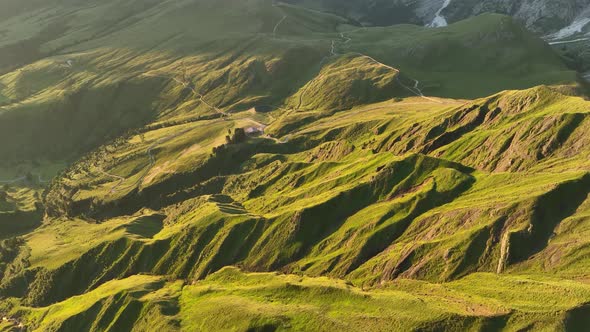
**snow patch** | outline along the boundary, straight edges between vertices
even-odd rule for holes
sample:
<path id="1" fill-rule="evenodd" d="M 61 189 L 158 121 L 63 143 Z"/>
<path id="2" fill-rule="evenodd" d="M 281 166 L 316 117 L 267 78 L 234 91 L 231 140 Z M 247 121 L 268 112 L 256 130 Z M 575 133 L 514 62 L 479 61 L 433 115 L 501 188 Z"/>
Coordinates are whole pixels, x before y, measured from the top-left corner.
<path id="1" fill-rule="evenodd" d="M 550 40 L 551 39 L 560 39 L 570 37 L 578 33 L 581 33 L 583 29 L 586 25 L 590 23 L 590 17 L 585 17 L 583 18 L 579 18 L 575 20 L 572 24 L 568 26 L 563 28 L 557 32 L 548 36 Z"/>
<path id="2" fill-rule="evenodd" d="M 452 0 L 444 0 L 444 1 L 440 9 L 437 11 L 433 20 L 430 24 L 426 25 L 429 27 L 436 28 L 440 27 L 444 27 L 448 25 L 448 22 L 447 22 L 445 17 L 441 15 L 443 10 L 447 8 L 450 4 Z"/>
<path id="3" fill-rule="evenodd" d="M 578 38 L 580 39 L 569 40 L 555 41 L 551 41 L 547 43 L 550 45 L 558 45 L 563 44 L 576 43 L 584 41 L 588 41 L 590 39 L 588 38 Z"/>

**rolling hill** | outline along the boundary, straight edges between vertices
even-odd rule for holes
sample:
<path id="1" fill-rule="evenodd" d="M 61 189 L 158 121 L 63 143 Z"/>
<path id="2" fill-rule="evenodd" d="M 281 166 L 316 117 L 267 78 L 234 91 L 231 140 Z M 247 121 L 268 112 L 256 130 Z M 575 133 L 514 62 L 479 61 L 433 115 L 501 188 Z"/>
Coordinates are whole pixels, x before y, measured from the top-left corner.
<path id="1" fill-rule="evenodd" d="M 0 331 L 214 331 L 503 330 L 582 330 L 587 327 L 590 301 L 588 247 L 590 169 L 588 135 L 590 106 L 578 77 L 546 43 L 508 16 L 487 13 L 436 30 L 410 24 L 365 28 L 353 19 L 296 5 L 262 0 L 102 1 L 27 1 L 24 5 L 8 0 L 0 9 L 0 111 L 0 319 Z"/>
<path id="2" fill-rule="evenodd" d="M 488 0 L 484 2 L 475 0 L 396 0 L 392 1 L 382 0 L 346 0 L 342 1 L 328 0 L 313 1 L 309 0 L 286 0 L 285 2 L 325 11 L 337 13 L 342 16 L 349 17 L 366 25 L 375 26 L 388 26 L 396 24 L 414 24 L 424 26 L 443 26 L 485 13 L 494 13 L 512 16 L 533 31 L 545 35 L 553 33 L 563 36 L 575 33 L 577 29 L 581 29 L 588 24 L 588 18 L 590 11 L 590 3 L 586 0 L 543 0 L 523 1 L 501 0 Z"/>
<path id="3" fill-rule="evenodd" d="M 128 132 L 155 122 L 186 121 L 227 112 L 240 111 L 259 105 L 282 105 L 288 108 L 305 108 L 297 99 L 311 86 L 316 92 L 309 97 L 318 100 L 308 106 L 317 107 L 325 101 L 328 108 L 347 108 L 359 104 L 424 93 L 445 97 L 466 98 L 481 97 L 506 89 L 525 88 L 540 84 L 573 83 L 577 78 L 545 44 L 506 17 L 486 16 L 439 30 L 408 26 L 385 28 L 358 29 L 342 18 L 285 5 L 272 6 L 269 1 L 232 2 L 228 5 L 205 0 L 177 2 L 129 3 L 119 10 L 120 2 L 82 3 L 59 3 L 50 9 L 28 12 L 0 24 L 6 32 L 1 42 L 7 50 L 2 57 L 7 63 L 4 75 L 0 76 L 0 99 L 4 100 L 0 113 L 0 149 L 4 160 L 27 160 L 72 161 L 89 151 Z M 367 66 L 347 83 L 352 86 L 333 88 L 326 80 L 325 70 L 343 72 L 351 67 Z M 351 57 L 366 55 L 363 65 L 353 62 L 331 64 L 341 53 Z M 43 31 L 60 22 L 68 22 L 68 26 L 49 34 Z M 393 81 L 388 77 L 397 70 L 401 72 L 400 78 Z M 220 23 L 215 17 L 231 17 L 231 22 Z M 36 54 L 40 60 L 26 58 L 25 54 Z M 527 65 L 513 69 L 526 59 Z M 336 104 L 328 99 L 347 100 Z M 19 18 L 21 26 L 12 22 Z"/>

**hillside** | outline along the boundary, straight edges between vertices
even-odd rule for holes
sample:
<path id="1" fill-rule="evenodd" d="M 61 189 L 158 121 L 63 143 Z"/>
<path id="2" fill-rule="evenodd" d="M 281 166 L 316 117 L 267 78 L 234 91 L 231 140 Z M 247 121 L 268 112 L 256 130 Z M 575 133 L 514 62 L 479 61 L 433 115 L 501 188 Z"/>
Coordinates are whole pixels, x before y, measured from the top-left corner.
<path id="1" fill-rule="evenodd" d="M 252 270 L 284 269 L 319 275 L 326 274 L 371 283 L 403 275 L 435 281 L 449 280 L 473 271 L 493 271 L 516 268 L 529 259 L 544 260 L 537 252 L 556 250 L 546 246 L 562 226 L 565 242 L 572 230 L 562 224 L 561 220 L 578 220 L 584 214 L 587 159 L 585 136 L 587 102 L 577 97 L 569 97 L 548 88 L 541 87 L 530 90 L 509 92 L 463 104 L 448 100 L 428 100 L 416 98 L 401 102 L 387 102 L 326 115 L 291 116 L 266 128 L 266 132 L 279 137 L 275 142 L 269 136 L 253 137 L 242 142 L 226 144 L 223 138 L 230 122 L 213 120 L 175 129 L 183 135 L 162 142 L 157 148 L 158 162 L 153 165 L 123 155 L 141 153 L 142 149 L 167 133 L 157 130 L 142 143 L 135 137 L 117 147 L 120 162 L 108 166 L 91 161 L 81 163 L 53 185 L 46 198 L 48 215 L 104 219 L 134 215 L 124 223 L 146 220 L 146 215 L 163 215 L 157 234 L 166 234 L 161 240 L 169 244 L 152 253 L 151 263 L 158 265 L 154 258 L 167 256 L 166 251 L 176 250 L 176 239 L 186 237 L 196 246 L 213 246 L 205 252 L 208 258 L 187 257 L 185 263 L 193 270 L 182 272 L 183 277 L 201 277 L 210 267 L 238 263 Z M 545 270 L 582 276 L 588 272 L 577 265 L 543 264 Z M 194 134 L 220 125 L 217 139 L 207 145 Z M 234 127 L 257 126 L 249 118 Z M 584 247 L 573 237 L 567 246 Z M 567 207 L 555 197 L 569 196 Z M 464 250 L 474 250 L 466 261 Z M 212 154 L 212 146 L 225 145 Z M 232 250 L 220 249 L 231 242 Z M 551 203 L 559 207 L 554 216 Z M 461 224 L 450 216 L 461 216 Z M 580 250 L 567 250 L 578 256 Z M 199 239 L 207 233 L 205 242 Z"/>
<path id="2" fill-rule="evenodd" d="M 584 86 L 551 47 L 508 16 L 486 13 L 436 30 L 409 24 L 386 27 L 361 27 L 354 19 L 301 6 L 263 0 L 102 1 L 28 1 L 22 6 L 12 0 L 0 5 L 0 110 L 0 317 L 0 331 L 242 331 L 581 330 L 588 324 L 590 296 L 587 228 L 590 214 L 590 103 L 583 94 Z"/>
<path id="3" fill-rule="evenodd" d="M 0 113 L 0 150 L 4 160 L 72 161 L 89 151 L 128 132 L 153 123 L 185 121 L 243 110 L 259 105 L 285 105 L 289 108 L 305 108 L 292 98 L 302 95 L 311 84 L 317 92 L 310 96 L 329 107 L 342 107 L 423 93 L 445 97 L 466 98 L 481 97 L 509 88 L 525 88 L 540 84 L 570 83 L 576 80 L 575 73 L 566 68 L 552 50 L 521 27 L 500 16 L 483 17 L 438 31 L 413 26 L 361 29 L 351 27 L 345 19 L 284 5 L 273 6 L 267 1 L 234 2 L 223 6 L 212 1 L 187 1 L 171 6 L 165 2 L 126 4 L 116 23 L 99 21 L 105 14 L 118 9 L 119 2 L 102 2 L 98 5 L 76 3 L 80 8 L 73 14 L 68 3 L 60 3 L 47 15 L 47 10 L 40 10 L 0 22 L 0 30 L 7 30 L 0 42 L 6 51 L 1 59 L 9 62 L 5 66 L 7 72 L 0 77 L 0 99 L 4 100 Z M 353 56 L 358 53 L 372 57 L 365 59 L 367 69 L 349 81 L 350 87 L 336 90 L 321 80 L 325 72 L 339 64 L 329 64 L 343 54 Z M 44 30 L 64 20 L 68 27 L 50 34 Z M 41 60 L 23 57 L 23 47 L 36 49 L 25 54 L 37 54 Z M 392 81 L 387 71 L 401 71 L 403 78 Z M 233 21 L 222 24 L 214 17 L 231 17 Z M 524 61 L 528 64 L 514 71 L 514 65 Z M 342 105 L 327 100 L 346 99 Z M 162 28 L 153 31 L 154 21 Z M 215 37 L 201 31 L 215 31 Z M 19 19 L 22 26 L 15 26 L 14 20 Z M 111 30 L 103 31 L 105 26 L 115 26 Z M 143 31 L 152 31 L 143 38 Z"/>
<path id="4" fill-rule="evenodd" d="M 468 279 L 442 285 L 431 285 L 409 280 L 400 281 L 390 285 L 391 289 L 368 292 L 335 280 L 268 273 L 243 273 L 234 268 L 226 268 L 193 285 L 185 285 L 180 282 L 167 282 L 157 277 L 137 276 L 107 283 L 87 294 L 45 307 L 33 309 L 27 318 L 36 321 L 40 330 L 128 330 L 134 322 L 136 330 L 156 328 L 168 331 L 180 330 L 312 330 L 316 331 L 359 330 L 371 331 L 420 329 L 463 330 L 467 329 L 494 330 L 504 327 L 513 329 L 532 328 L 564 328 L 574 329 L 584 327 L 587 322 L 583 305 L 573 310 L 557 311 L 546 302 L 561 301 L 563 292 L 571 294 L 563 308 L 579 305 L 589 294 L 588 285 L 577 283 L 562 285 L 551 278 L 511 277 L 499 277 L 489 274 L 478 274 Z M 525 287 L 532 293 L 545 297 L 543 301 L 527 292 L 516 296 L 494 292 L 493 287 L 512 288 Z"/>
<path id="5" fill-rule="evenodd" d="M 368 26 L 388 26 L 396 24 L 414 24 L 424 26 L 440 27 L 485 13 L 495 13 L 511 16 L 533 31 L 543 35 L 554 33 L 562 37 L 572 34 L 579 28 L 584 28 L 589 23 L 590 7 L 588 0 L 534 0 L 530 1 L 492 0 L 481 1 L 477 0 L 348 0 L 341 1 L 328 0 L 286 0 L 286 2 L 320 10 L 337 13 L 342 16 L 349 17 Z"/>
<path id="6" fill-rule="evenodd" d="M 179 135 L 170 139 L 162 128 L 147 134 L 145 143 L 136 137 L 106 149 L 122 156 L 109 168 L 90 160 L 80 163 L 54 184 L 44 200 L 51 221 L 26 236 L 2 285 L 2 293 L 23 299 L 10 304 L 12 312 L 35 326 L 48 323 L 21 315 L 65 300 L 92 290 L 110 280 L 145 273 L 202 284 L 200 280 L 230 264 L 247 271 L 275 271 L 309 277 L 311 282 L 322 276 L 348 280 L 350 287 L 362 288 L 379 301 L 402 301 L 398 295 L 388 294 L 389 283 L 409 279 L 423 281 L 401 285 L 407 294 L 416 294 L 418 284 L 428 288 L 422 296 L 439 298 L 433 282 L 457 286 L 453 301 L 466 302 L 464 291 L 484 296 L 471 305 L 459 304 L 456 309 L 422 309 L 434 315 L 421 321 L 403 321 L 404 326 L 446 326 L 450 328 L 504 324 L 513 328 L 534 323 L 544 327 L 582 324 L 587 296 L 582 290 L 589 271 L 585 258 L 588 173 L 585 121 L 589 102 L 543 87 L 528 90 L 504 92 L 488 98 L 466 102 L 418 98 L 380 103 L 331 114 L 290 115 L 264 129 L 279 139 L 262 136 L 227 144 L 223 138 L 227 127 L 259 126 L 248 117 L 239 122 L 208 120 L 174 129 Z M 286 306 L 280 318 L 271 312 L 249 316 L 250 295 L 237 293 L 241 286 L 224 285 L 233 296 L 246 296 L 244 309 L 235 309 L 238 322 L 285 327 L 295 323 L 313 330 L 312 321 L 296 323 L 299 313 Z M 509 285 L 523 279 L 565 287 L 581 300 L 551 305 L 528 297 L 528 290 Z M 183 304 L 202 299 L 185 286 L 180 302 L 180 314 L 165 314 L 184 327 L 205 322 L 206 317 L 182 316 Z M 124 157 L 158 141 L 156 164 Z M 471 281 L 483 278 L 505 290 L 503 298 L 493 299 Z M 220 127 L 217 142 L 208 143 L 191 132 L 213 137 L 205 128 L 215 128 L 216 121 Z M 215 316 L 217 296 L 229 296 L 222 293 L 205 302 Z M 277 297 L 273 280 L 259 285 Z M 540 319 L 539 312 L 554 312 L 551 319 Z M 516 297 L 528 304 L 514 308 Z M 143 299 L 139 308 L 152 308 Z M 113 305 L 101 302 L 102 312 Z M 308 291 L 297 286 L 294 294 Z M 218 320 L 205 324 L 226 324 Z"/>

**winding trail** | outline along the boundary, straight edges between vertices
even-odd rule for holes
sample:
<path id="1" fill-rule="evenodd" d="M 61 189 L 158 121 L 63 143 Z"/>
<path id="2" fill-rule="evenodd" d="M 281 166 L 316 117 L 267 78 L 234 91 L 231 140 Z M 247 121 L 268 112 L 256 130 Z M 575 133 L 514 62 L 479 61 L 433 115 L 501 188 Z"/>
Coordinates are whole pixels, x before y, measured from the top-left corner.
<path id="1" fill-rule="evenodd" d="M 109 194 L 113 193 L 120 190 L 135 186 L 141 183 L 155 164 L 156 160 L 153 154 L 153 150 L 162 144 L 186 133 L 192 129 L 187 129 L 180 132 L 158 139 L 145 150 L 149 158 L 149 164 L 145 169 L 144 174 L 134 183 L 123 188 L 120 188 L 127 178 L 118 175 L 109 173 L 102 169 L 98 171 L 104 175 L 118 180 L 116 184 L 111 188 Z M 181 85 L 186 89 L 190 89 L 193 94 L 198 97 L 199 101 L 215 111 L 225 117 L 230 115 L 206 101 L 203 95 L 196 90 L 191 83 L 179 79 L 175 77 L 143 73 L 144 76 L 157 77 L 170 79 Z M 331 39 L 330 52 L 320 62 L 321 67 L 326 60 L 336 56 L 342 55 L 337 51 L 337 42 L 345 45 L 351 42 L 352 38 L 348 37 L 344 32 L 339 33 L 340 40 L 336 39 Z M 425 96 L 419 87 L 420 81 L 412 79 L 415 83 L 413 87 L 408 86 L 402 82 L 396 77 L 396 81 L 403 87 L 414 94 L 431 102 L 442 103 L 441 101 L 431 98 Z M 267 125 L 261 123 L 251 118 L 246 118 L 253 122 L 260 128 L 264 138 L 270 139 L 279 144 L 284 144 L 288 142 L 290 138 L 288 135 L 280 139 L 275 138 L 264 132 Z M 400 73 L 399 69 L 393 67 L 382 63 L 370 56 L 359 53 L 351 53 L 366 57 L 376 64 L 394 71 Z M 273 37 L 276 37 L 279 27 L 289 16 L 283 15 L 280 21 L 273 27 Z M 300 93 L 297 109 L 300 109 L 303 102 L 303 98 L 309 87 L 309 85 Z M 347 32 L 350 33 L 365 29 L 365 27 Z M 272 7 L 279 7 L 277 3 L 273 3 Z"/>
<path id="2" fill-rule="evenodd" d="M 126 178 L 115 174 L 109 173 L 102 169 L 99 170 L 100 173 L 107 176 L 118 180 L 118 182 L 109 190 L 109 196 L 115 192 L 135 186 L 141 183 L 155 164 L 156 161 L 152 151 L 161 144 L 171 140 L 188 132 L 192 128 L 189 128 L 180 132 L 166 136 L 157 140 L 146 149 L 146 153 L 149 159 L 149 164 L 145 169 L 144 174 L 134 183 L 123 188 L 119 188 L 124 182 Z M 141 75 L 152 77 L 157 77 L 170 79 L 180 84 L 185 88 L 190 89 L 192 93 L 198 97 L 198 100 L 224 117 L 228 117 L 227 113 L 212 105 L 207 102 L 202 94 L 198 93 L 194 87 L 191 84 L 174 77 L 145 73 Z"/>
<path id="3" fill-rule="evenodd" d="M 288 135 L 280 139 L 273 137 L 265 132 L 265 130 L 268 125 L 262 123 L 252 118 L 246 118 L 246 120 L 248 120 L 254 123 L 255 124 L 257 129 L 262 133 L 262 137 L 268 139 L 273 140 L 275 143 L 280 144 L 284 144 L 289 142 L 290 136 Z M 254 127 L 249 127 L 252 128 Z"/>
<path id="4" fill-rule="evenodd" d="M 339 54 L 335 52 L 335 46 L 336 40 L 332 40 L 331 43 L 331 48 L 330 52 L 331 56 L 334 56 L 339 55 Z"/>
<path id="5" fill-rule="evenodd" d="M 277 32 L 280 25 L 284 22 L 287 17 L 287 15 L 284 15 L 280 21 L 274 26 L 273 32 L 273 36 L 277 37 L 276 36 Z"/>
<path id="6" fill-rule="evenodd" d="M 123 188 L 120 188 L 127 178 L 115 174 L 109 173 L 102 169 L 99 170 L 100 173 L 107 176 L 118 180 L 116 184 L 110 189 L 109 194 L 110 195 L 118 191 L 139 185 L 145 178 L 151 169 L 155 165 L 156 161 L 152 151 L 160 145 L 184 134 L 194 128 L 189 128 L 179 132 L 163 137 L 157 140 L 146 149 L 146 153 L 149 159 L 149 164 L 145 169 L 144 174 L 135 182 Z M 174 77 L 144 73 L 144 76 L 165 78 L 170 79 L 180 84 L 185 88 L 190 89 L 192 93 L 198 97 L 200 102 L 222 115 L 222 117 L 227 117 L 230 115 L 217 107 L 209 103 L 205 100 L 203 95 L 196 91 L 196 89 L 191 84 Z M 265 135 L 264 137 L 272 140 L 279 144 L 283 144 L 289 141 L 287 137 L 280 140 L 272 137 L 269 135 Z M 251 118 L 246 118 L 255 123 L 263 128 L 263 135 L 264 131 L 265 125 Z"/>
<path id="7" fill-rule="evenodd" d="M 113 174 L 107 172 L 102 169 L 101 169 L 98 171 L 102 174 L 107 176 L 108 177 L 114 178 L 118 180 L 117 184 L 110 189 L 109 194 L 111 194 L 115 192 L 120 185 L 126 180 L 124 177 Z"/>
<path id="8" fill-rule="evenodd" d="M 411 79 L 415 81 L 415 82 L 414 86 L 410 88 L 398 79 L 397 80 L 399 84 L 408 90 L 412 92 L 418 96 L 427 100 L 438 103 L 445 103 L 441 101 L 430 97 L 425 96 L 422 91 L 419 87 L 420 82 L 418 80 L 411 78 Z"/>
<path id="9" fill-rule="evenodd" d="M 185 88 L 191 90 L 191 91 L 199 100 L 201 102 L 211 109 L 215 110 L 215 111 L 223 116 L 228 116 L 228 114 L 217 107 L 212 105 L 205 100 L 203 95 L 196 91 L 196 89 L 189 83 L 181 80 L 175 77 L 161 75 L 157 75 L 146 73 L 141 74 L 144 76 L 153 77 L 165 78 L 170 79 L 180 84 Z"/>
<path id="10" fill-rule="evenodd" d="M 420 82 L 418 80 L 411 78 L 414 82 L 414 86 L 411 87 L 405 84 L 396 76 L 396 81 L 403 87 L 417 96 L 433 102 L 439 103 L 443 103 L 442 101 L 431 98 L 424 95 L 422 91 L 419 87 Z M 356 52 L 351 53 L 356 54 L 360 56 L 364 56 L 376 64 L 384 67 L 396 72 L 397 74 L 401 73 L 399 69 L 393 67 L 380 62 L 372 57 L 368 55 Z M 346 36 L 344 32 L 340 33 L 340 37 L 345 40 L 343 44 L 349 43 L 352 39 Z M 359 29 L 352 31 L 348 33 L 359 31 L 365 29 L 364 27 Z"/>
<path id="11" fill-rule="evenodd" d="M 443 102 L 439 100 L 425 96 L 419 87 L 420 83 L 417 79 L 409 78 L 414 81 L 414 86 L 409 86 L 405 84 L 399 79 L 399 75 L 396 75 L 396 80 L 398 84 L 415 95 L 429 101 L 442 104 Z M 344 31 L 339 34 L 341 40 L 339 41 L 335 39 L 331 40 L 330 53 L 321 60 L 320 67 L 322 67 L 325 61 L 335 56 L 342 55 L 336 51 L 336 43 L 340 42 L 343 46 L 351 42 L 352 38 L 347 36 Z M 378 65 L 394 71 L 399 74 L 400 70 L 398 69 L 380 62 L 368 55 L 356 52 L 348 52 L 351 54 L 355 54 L 367 58 Z M 303 104 L 303 99 L 310 86 L 306 85 L 305 89 L 300 94 L 297 109 L 300 109 Z M 359 31 L 367 29 L 364 27 L 350 31 L 348 33 Z"/>
<path id="12" fill-rule="evenodd" d="M 342 33 L 341 31 L 340 35 L 341 39 L 344 39 L 343 45 L 345 45 L 349 43 L 352 39 L 351 38 L 346 36 L 343 31 Z"/>
<path id="13" fill-rule="evenodd" d="M 329 54 L 322 58 L 320 62 L 320 73 L 324 63 L 324 62 L 335 56 L 341 55 L 340 54 L 336 52 L 336 44 L 337 40 L 336 39 L 332 39 L 331 41 L 331 45 Z M 296 108 L 300 109 L 303 103 L 303 99 L 307 91 L 310 87 L 309 84 L 306 84 L 303 91 L 299 94 L 299 99 L 298 104 Z M 340 38 L 345 38 L 344 33 L 340 33 Z M 347 38 L 348 40 L 344 43 L 348 43 L 353 39 Z M 323 75 L 319 75 L 318 78 L 322 76 Z"/>
<path id="14" fill-rule="evenodd" d="M 396 81 L 403 87 L 417 96 L 429 101 L 439 103 L 443 103 L 442 101 L 429 97 L 425 96 L 422 91 L 419 87 L 420 82 L 418 80 L 411 78 L 407 77 L 414 81 L 414 86 L 411 87 L 405 84 L 396 76 Z M 372 57 L 361 53 L 356 53 L 363 56 L 368 58 L 375 63 L 398 73 L 402 72 L 398 69 L 378 61 Z M 347 43 L 352 39 L 348 38 Z M 353 31 L 358 31 L 362 29 L 358 29 Z M 340 36 L 343 36 L 342 32 Z"/>
<path id="15" fill-rule="evenodd" d="M 5 184 L 11 184 L 26 180 L 26 177 L 24 176 L 22 177 L 17 178 L 10 180 L 0 180 L 0 183 Z"/>
<path id="16" fill-rule="evenodd" d="M 23 181 L 24 181 L 28 178 L 26 176 L 22 176 L 11 180 L 0 180 L 0 184 L 11 184 Z M 48 183 L 51 181 L 47 180 L 43 180 L 41 174 L 37 174 L 38 182 L 41 183 Z"/>
<path id="17" fill-rule="evenodd" d="M 156 160 L 153 154 L 153 150 L 160 145 L 184 134 L 194 128 L 189 128 L 182 131 L 161 138 L 157 140 L 153 143 L 146 149 L 146 153 L 149 159 L 149 164 L 145 168 L 144 172 L 137 181 L 131 184 L 119 189 L 119 188 L 124 182 L 127 178 L 120 176 L 115 174 L 109 173 L 101 169 L 99 172 L 105 175 L 120 180 L 109 190 L 109 195 L 115 192 L 137 186 L 143 181 L 156 162 Z"/>

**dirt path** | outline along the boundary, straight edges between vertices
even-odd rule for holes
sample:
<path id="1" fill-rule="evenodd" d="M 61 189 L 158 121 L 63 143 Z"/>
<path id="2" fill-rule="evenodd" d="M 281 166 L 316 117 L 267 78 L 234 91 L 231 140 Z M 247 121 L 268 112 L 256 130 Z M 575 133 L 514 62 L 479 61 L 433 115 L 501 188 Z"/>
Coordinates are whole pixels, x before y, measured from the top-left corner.
<path id="1" fill-rule="evenodd" d="M 184 134 L 192 129 L 191 127 L 180 132 L 169 135 L 161 138 L 157 140 L 146 149 L 146 154 L 148 155 L 149 163 L 145 168 L 143 173 L 137 181 L 120 189 L 119 188 L 124 182 L 127 178 L 117 175 L 109 173 L 101 169 L 99 172 L 110 177 L 115 178 L 119 180 L 109 191 L 109 195 L 115 192 L 139 185 L 145 178 L 155 164 L 156 160 L 153 154 L 153 150 L 158 147 L 158 146 Z"/>
<path id="2" fill-rule="evenodd" d="M 273 31 L 273 37 L 276 37 L 278 30 L 279 27 L 288 17 L 284 12 L 282 8 L 279 6 L 280 2 L 274 2 L 273 0 L 272 7 L 278 8 L 278 9 L 283 15 L 283 16 L 279 22 L 274 26 Z"/>
<path id="3" fill-rule="evenodd" d="M 254 123 L 261 133 L 263 138 L 269 139 L 274 141 L 275 143 L 280 144 L 284 144 L 289 142 L 289 137 L 288 135 L 280 139 L 275 138 L 270 135 L 265 133 L 265 130 L 268 125 L 259 122 L 252 118 L 246 118 L 246 120 L 248 120 Z"/>
<path id="4" fill-rule="evenodd" d="M 111 194 L 118 190 L 117 189 L 125 180 L 125 178 L 117 175 L 113 174 L 107 172 L 102 169 L 101 169 L 98 171 L 102 174 L 107 176 L 108 177 L 114 178 L 118 180 L 117 184 L 110 189 L 109 194 Z"/>
<path id="5" fill-rule="evenodd" d="M 273 36 L 277 37 L 276 36 L 277 32 L 280 25 L 284 22 L 287 17 L 287 15 L 284 15 L 281 20 L 277 23 L 273 29 Z"/>
<path id="6" fill-rule="evenodd" d="M 286 136 L 280 139 L 275 138 L 267 134 L 267 135 L 264 136 L 265 138 L 273 140 L 275 143 L 280 144 L 285 144 L 289 142 L 290 138 L 290 136 Z"/>
<path id="7" fill-rule="evenodd" d="M 436 103 L 442 103 L 441 101 L 436 99 L 425 96 L 422 91 L 419 87 L 420 82 L 418 80 L 411 78 L 415 83 L 414 86 L 410 87 L 402 82 L 396 76 L 396 81 L 403 87 L 417 96 Z M 380 62 L 368 55 L 356 52 L 351 53 L 356 55 L 363 56 L 369 59 L 376 64 L 384 67 L 394 71 L 399 74 L 400 70 L 398 69 Z M 343 45 L 348 44 L 352 39 L 346 36 L 344 32 L 340 32 L 340 36 L 343 40 L 344 38 Z M 356 30 L 350 32 L 360 31 L 366 28 L 361 28 Z"/>
<path id="8" fill-rule="evenodd" d="M 320 73 L 324 63 L 324 62 L 335 56 L 341 55 L 340 54 L 336 52 L 336 44 L 337 40 L 333 39 L 332 41 L 331 39 L 331 45 L 329 54 L 322 58 L 320 62 Z M 301 93 L 300 92 L 299 99 L 297 109 L 300 109 L 303 103 L 303 98 L 307 92 L 307 90 L 311 87 L 307 83 L 304 89 Z M 321 77 L 323 75 L 318 75 L 317 78 Z"/>
<path id="9" fill-rule="evenodd" d="M 24 181 L 28 178 L 26 176 L 22 176 L 11 180 L 0 180 L 0 184 L 13 184 L 19 182 Z M 49 183 L 49 180 L 43 180 L 41 174 L 37 174 L 38 182 L 41 183 Z"/>
<path id="10" fill-rule="evenodd" d="M 158 146 L 187 132 L 189 129 L 181 132 L 161 138 L 147 148 L 146 153 L 149 158 L 149 163 L 143 175 L 133 184 L 124 188 L 128 188 L 137 185 L 146 177 L 150 170 L 155 164 L 156 160 L 153 154 L 153 150 Z M 200 102 L 225 117 L 230 115 L 217 107 L 207 102 L 202 94 L 201 94 L 189 83 L 174 77 L 144 73 L 143 76 L 157 77 L 170 79 L 181 85 L 186 89 L 190 89 L 193 94 L 198 97 Z M 326 61 L 332 57 L 341 55 L 337 50 L 336 44 L 339 42 L 345 45 L 352 41 L 352 38 L 346 36 L 344 32 L 339 33 L 340 40 L 334 39 L 331 40 L 330 53 L 321 60 L 320 67 Z M 424 96 L 419 86 L 420 82 L 414 79 L 415 83 L 413 87 L 408 86 L 396 78 L 398 83 L 403 87 L 414 94 L 431 102 L 442 103 L 441 101 Z M 263 132 L 267 126 L 251 118 L 246 118 L 254 123 L 260 128 L 264 138 L 270 139 L 279 144 L 284 144 L 290 141 L 288 135 L 279 140 Z M 118 180 L 117 184 L 111 188 L 109 194 L 120 190 L 119 188 L 124 182 L 127 179 L 118 175 L 109 173 L 101 169 L 99 173 Z M 379 65 L 399 73 L 399 70 L 388 65 L 384 64 L 369 56 L 361 53 L 355 53 L 369 59 Z M 276 36 L 280 25 L 289 17 L 285 14 L 278 23 L 273 27 L 273 36 Z M 309 86 L 305 90 L 300 93 L 297 109 L 300 109 L 303 102 L 303 98 Z M 353 32 L 365 29 L 365 27 L 348 32 Z M 273 3 L 272 7 L 279 7 L 277 3 Z"/>
<path id="11" fill-rule="evenodd" d="M 330 53 L 320 61 L 320 67 L 323 67 L 324 62 L 335 56 L 343 55 L 337 52 L 336 45 L 339 41 L 343 46 L 353 41 L 351 37 L 347 36 L 345 32 L 340 32 L 339 36 L 341 40 L 333 39 L 331 40 Z M 405 84 L 396 76 L 396 82 L 405 89 L 415 95 L 431 102 L 439 103 L 443 103 L 442 101 L 429 97 L 425 96 L 419 86 L 420 82 L 417 79 L 409 78 L 414 81 L 414 86 L 409 86 Z M 368 55 L 356 52 L 348 52 L 351 54 L 355 54 L 367 58 L 378 65 L 394 71 L 399 74 L 400 70 L 398 69 L 380 62 Z M 305 89 L 300 93 L 297 108 L 300 109 L 303 104 L 303 99 L 309 87 L 308 84 Z M 358 32 L 367 28 L 363 27 L 358 29 L 347 32 L 349 33 Z"/>
<path id="12" fill-rule="evenodd" d="M 26 177 L 24 176 L 22 177 L 17 178 L 10 180 L 0 180 L 0 183 L 5 184 L 11 184 L 26 180 Z"/>
<path id="13" fill-rule="evenodd" d="M 183 81 L 175 77 L 161 75 L 157 75 L 146 73 L 143 74 L 143 76 L 154 77 L 165 78 L 170 79 L 180 84 L 185 88 L 191 90 L 191 91 L 199 100 L 201 102 L 211 109 L 215 110 L 215 111 L 223 116 L 228 116 L 228 114 L 217 107 L 212 105 L 205 100 L 203 95 L 196 91 L 196 89 L 189 83 Z"/>
<path id="14" fill-rule="evenodd" d="M 160 138 L 146 149 L 146 153 L 149 159 L 149 164 L 146 168 L 144 174 L 134 183 L 123 188 L 119 189 L 126 179 L 126 178 L 115 174 L 109 173 L 102 169 L 99 170 L 100 173 L 107 176 L 118 180 L 118 182 L 110 189 L 109 194 L 110 195 L 118 191 L 137 185 L 142 182 L 156 162 L 155 158 L 153 155 L 153 151 L 156 147 L 185 133 L 191 129 L 186 129 L 186 130 Z M 229 115 L 218 108 L 205 101 L 203 96 L 199 93 L 189 84 L 174 77 L 144 73 L 143 76 L 153 77 L 157 77 L 171 79 L 176 82 L 191 90 L 193 94 L 195 94 L 203 104 L 219 113 L 223 116 Z"/>
<path id="15" fill-rule="evenodd" d="M 427 100 L 438 103 L 443 103 L 442 101 L 425 96 L 419 87 L 420 82 L 418 80 L 414 79 L 411 79 L 415 81 L 414 87 L 410 88 L 398 80 L 398 83 L 408 90 L 413 92 L 414 93 L 418 96 Z"/>
<path id="16" fill-rule="evenodd" d="M 349 43 L 352 39 L 350 37 L 346 37 L 344 33 L 342 31 L 340 34 L 341 39 L 343 39 L 344 40 L 343 45 L 345 45 Z"/>

